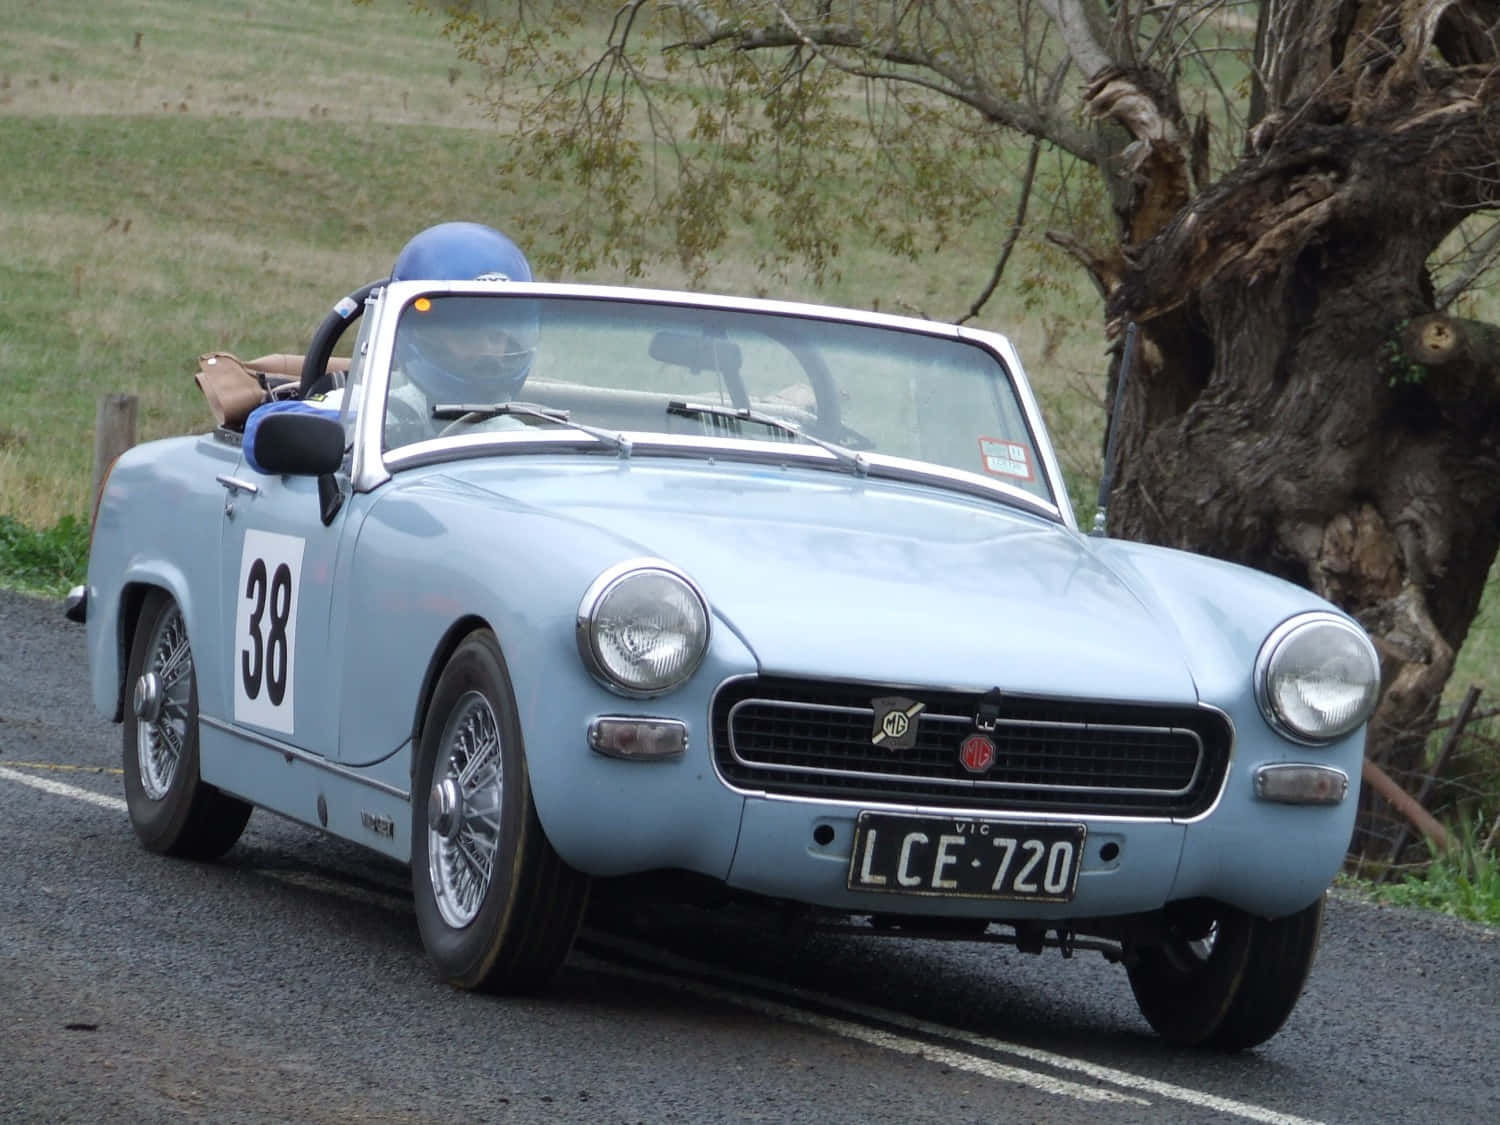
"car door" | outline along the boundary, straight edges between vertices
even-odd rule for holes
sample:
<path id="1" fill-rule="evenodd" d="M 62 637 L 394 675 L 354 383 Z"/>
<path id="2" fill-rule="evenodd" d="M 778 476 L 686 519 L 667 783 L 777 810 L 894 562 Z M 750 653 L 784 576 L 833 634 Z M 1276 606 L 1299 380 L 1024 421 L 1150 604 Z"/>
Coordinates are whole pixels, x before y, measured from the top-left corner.
<path id="1" fill-rule="evenodd" d="M 321 520 L 317 478 L 267 475 L 252 470 L 242 457 L 233 476 L 219 478 L 226 490 L 221 541 L 221 634 L 232 646 L 221 666 L 229 677 L 224 695 L 235 730 L 251 738 L 258 734 L 328 757 L 336 752 L 339 676 L 332 674 L 329 629 L 333 579 L 346 524 L 341 511 L 327 527 Z"/>

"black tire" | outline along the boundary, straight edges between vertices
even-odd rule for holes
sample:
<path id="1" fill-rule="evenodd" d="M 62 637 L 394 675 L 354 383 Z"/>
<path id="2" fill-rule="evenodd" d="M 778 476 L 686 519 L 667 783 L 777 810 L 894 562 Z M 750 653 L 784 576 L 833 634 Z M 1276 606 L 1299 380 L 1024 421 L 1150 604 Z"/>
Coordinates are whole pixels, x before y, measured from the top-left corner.
<path id="1" fill-rule="evenodd" d="M 495 635 L 481 629 L 463 640 L 441 673 L 422 728 L 413 793 L 412 872 L 416 916 L 425 949 L 443 976 L 456 987 L 502 993 L 531 992 L 544 987 L 566 958 L 586 909 L 590 880 L 565 864 L 546 839 L 535 811 L 513 693 Z M 483 816 L 494 808 L 499 818 Z M 488 875 L 482 868 L 488 854 Z"/>
<path id="2" fill-rule="evenodd" d="M 241 836 L 253 807 L 201 781 L 199 769 L 199 729 L 195 666 L 183 616 L 173 598 L 156 589 L 146 597 L 140 611 L 127 666 L 126 686 L 132 700 L 124 725 L 122 762 L 127 805 L 133 829 L 146 848 L 156 853 L 200 860 L 215 859 L 228 851 Z"/>
<path id="3" fill-rule="evenodd" d="M 1279 1030 L 1299 1000 L 1314 959 L 1320 935 L 1324 901 L 1322 897 L 1301 912 L 1278 919 L 1259 918 L 1229 907 L 1218 907 L 1210 920 L 1200 915 L 1197 924 L 1161 946 L 1136 947 L 1128 964 L 1129 980 L 1142 1014 L 1164 1040 L 1179 1046 L 1206 1046 L 1228 1051 L 1242 1050 L 1265 1042 Z"/>

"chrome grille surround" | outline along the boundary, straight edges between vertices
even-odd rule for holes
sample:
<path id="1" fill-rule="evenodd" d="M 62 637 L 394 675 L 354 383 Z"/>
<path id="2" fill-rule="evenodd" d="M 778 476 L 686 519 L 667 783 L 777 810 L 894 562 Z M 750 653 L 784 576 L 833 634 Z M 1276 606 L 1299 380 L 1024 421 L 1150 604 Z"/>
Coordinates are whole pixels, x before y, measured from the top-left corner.
<path id="1" fill-rule="evenodd" d="M 975 729 L 981 694 L 748 676 L 722 684 L 713 703 L 713 756 L 723 780 L 738 789 L 775 795 L 888 804 L 1181 819 L 1200 815 L 1213 805 L 1224 783 L 1233 743 L 1232 725 L 1220 711 L 1194 705 L 1131 704 L 1003 695 L 990 737 L 997 749 L 997 763 L 981 777 L 968 773 L 958 761 L 958 744 Z M 917 739 L 910 749 L 888 750 L 872 742 L 873 699 L 898 693 L 922 702 L 926 709 L 916 717 Z"/>

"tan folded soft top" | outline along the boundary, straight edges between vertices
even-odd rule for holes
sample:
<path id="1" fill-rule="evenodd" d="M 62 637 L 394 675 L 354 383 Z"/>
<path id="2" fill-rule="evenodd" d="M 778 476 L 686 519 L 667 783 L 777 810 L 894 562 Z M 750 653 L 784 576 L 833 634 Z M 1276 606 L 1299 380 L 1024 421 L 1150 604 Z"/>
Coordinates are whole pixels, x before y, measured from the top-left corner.
<path id="1" fill-rule="evenodd" d="M 199 356 L 199 369 L 193 377 L 205 397 L 217 425 L 240 431 L 251 411 L 274 398 L 295 397 L 295 386 L 300 380 L 304 359 L 302 355 L 274 353 L 243 362 L 230 353 L 214 352 Z M 327 370 L 331 373 L 347 373 L 350 361 L 342 356 L 329 359 Z"/>

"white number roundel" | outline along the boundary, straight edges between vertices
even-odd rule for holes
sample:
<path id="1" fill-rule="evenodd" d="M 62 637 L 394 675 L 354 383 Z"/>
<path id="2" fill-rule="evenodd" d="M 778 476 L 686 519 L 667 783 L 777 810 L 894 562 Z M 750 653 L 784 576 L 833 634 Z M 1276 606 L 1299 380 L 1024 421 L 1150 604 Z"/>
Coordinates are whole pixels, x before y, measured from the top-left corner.
<path id="1" fill-rule="evenodd" d="M 234 655 L 234 720 L 291 734 L 294 715 L 293 679 L 298 595 L 304 542 L 301 538 L 251 529 L 245 533 L 238 587 Z"/>

